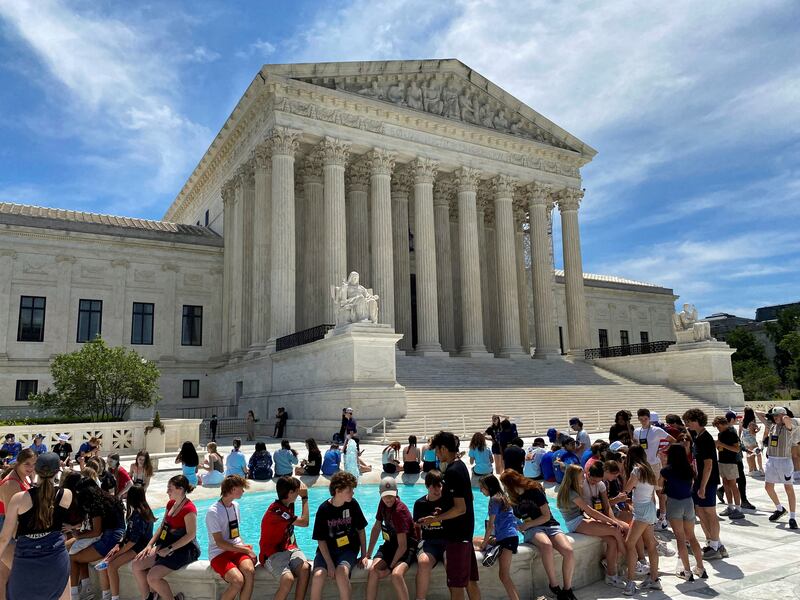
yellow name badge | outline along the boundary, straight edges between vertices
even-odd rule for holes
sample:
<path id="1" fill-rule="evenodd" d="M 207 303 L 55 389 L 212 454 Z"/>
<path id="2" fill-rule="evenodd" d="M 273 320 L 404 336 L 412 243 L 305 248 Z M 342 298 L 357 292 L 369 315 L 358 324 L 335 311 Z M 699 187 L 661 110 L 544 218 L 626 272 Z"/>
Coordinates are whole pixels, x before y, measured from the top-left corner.
<path id="1" fill-rule="evenodd" d="M 385 531 L 383 531 L 382 534 L 384 541 L 388 541 L 390 539 L 390 535 Z"/>
<path id="2" fill-rule="evenodd" d="M 239 529 L 238 527 L 236 528 L 231 529 L 230 534 L 231 538 L 234 539 L 238 537 L 239 537 Z"/>
<path id="3" fill-rule="evenodd" d="M 347 536 L 343 536 L 336 539 L 337 547 L 343 547 L 349 544 L 349 537 Z"/>
<path id="4" fill-rule="evenodd" d="M 594 509 L 600 511 L 598 510 L 602 510 L 603 506 L 602 507 L 602 502 L 595 502 L 594 505 Z"/>
<path id="5" fill-rule="evenodd" d="M 644 442 L 640 442 L 640 444 L 641 448 L 646 450 L 648 446 L 647 442 L 645 440 Z"/>
<path id="6" fill-rule="evenodd" d="M 160 540 L 166 540 L 167 535 L 167 531 L 166 528 L 162 528 L 160 535 Z"/>
<path id="7" fill-rule="evenodd" d="M 440 522 L 431 522 L 429 526 L 432 527 L 441 527 L 442 525 L 442 523 Z"/>

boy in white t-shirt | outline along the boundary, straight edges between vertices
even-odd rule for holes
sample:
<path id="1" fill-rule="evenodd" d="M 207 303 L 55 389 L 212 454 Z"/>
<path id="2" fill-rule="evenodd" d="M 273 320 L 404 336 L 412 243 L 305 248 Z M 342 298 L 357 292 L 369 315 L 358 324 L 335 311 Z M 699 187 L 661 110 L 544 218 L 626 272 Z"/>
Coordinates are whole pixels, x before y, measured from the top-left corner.
<path id="1" fill-rule="evenodd" d="M 662 441 L 670 444 L 677 441 L 663 429 L 651 423 L 651 413 L 649 409 L 642 408 L 637 411 L 637 417 L 641 426 L 634 429 L 633 440 L 633 444 L 637 444 L 645 450 L 648 462 L 655 473 L 660 473 L 662 465 L 658 452 Z M 658 509 L 659 524 L 662 529 L 668 528 L 668 523 L 665 518 L 666 510 L 666 497 L 662 494 L 658 494 Z"/>

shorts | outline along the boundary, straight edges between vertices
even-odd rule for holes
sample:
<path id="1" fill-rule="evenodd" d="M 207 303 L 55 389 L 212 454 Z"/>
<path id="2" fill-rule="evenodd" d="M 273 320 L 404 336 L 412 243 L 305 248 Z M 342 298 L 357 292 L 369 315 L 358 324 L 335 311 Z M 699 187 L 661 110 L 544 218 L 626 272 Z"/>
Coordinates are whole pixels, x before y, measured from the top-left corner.
<path id="1" fill-rule="evenodd" d="M 74 555 L 78 553 L 84 549 L 89 547 L 100 540 L 102 536 L 96 536 L 98 537 L 86 538 L 82 538 L 78 539 L 73 543 L 69 549 L 69 554 Z"/>
<path id="2" fill-rule="evenodd" d="M 518 549 L 519 543 L 519 538 L 515 535 L 516 536 L 504 538 L 500 540 L 496 540 L 494 544 L 504 549 L 508 549 L 514 554 L 516 554 Z"/>
<path id="3" fill-rule="evenodd" d="M 438 539 L 429 539 L 421 541 L 417 551 L 417 556 L 423 553 L 427 554 L 432 557 L 436 561 L 434 565 L 444 562 L 446 548 L 448 543 L 446 540 Z"/>
<path id="4" fill-rule="evenodd" d="M 715 507 L 717 502 L 716 492 L 718 487 L 716 483 L 709 483 L 706 488 L 705 493 L 705 498 L 700 498 L 697 493 L 697 489 L 693 490 L 693 501 L 696 507 L 707 508 Z"/>
<path id="5" fill-rule="evenodd" d="M 694 522 L 695 518 L 694 500 L 691 498 L 678 499 L 667 497 L 666 514 L 666 520 L 671 521 L 676 520 Z"/>
<path id="6" fill-rule="evenodd" d="M 563 533 L 559 525 L 540 525 L 526 530 L 523 534 L 524 543 L 535 544 L 534 538 L 537 533 L 542 532 L 550 538 L 554 537 L 559 534 Z"/>
<path id="7" fill-rule="evenodd" d="M 426 473 L 437 468 L 437 463 L 434 461 L 423 461 L 422 470 Z"/>
<path id="8" fill-rule="evenodd" d="M 200 548 L 195 539 L 194 541 L 173 551 L 170 555 L 163 557 L 157 555 L 155 561 L 155 565 L 163 566 L 168 569 L 175 571 L 180 569 L 198 560 L 200 553 Z"/>
<path id="9" fill-rule="evenodd" d="M 734 480 L 738 479 L 738 465 L 735 463 L 718 463 L 720 477 L 724 480 Z"/>
<path id="10" fill-rule="evenodd" d="M 393 463 L 387 463 L 382 465 L 383 469 L 383 473 L 384 472 L 388 474 L 392 474 L 397 473 L 397 465 Z"/>
<path id="11" fill-rule="evenodd" d="M 411 461 L 405 461 L 403 465 L 403 469 L 404 473 L 409 474 L 420 474 L 420 466 L 419 462 Z"/>
<path id="12" fill-rule="evenodd" d="M 114 530 L 106 530 L 92 546 L 100 556 L 105 557 L 112 548 L 117 545 L 124 535 L 125 531 L 124 529 L 118 529 Z"/>
<path id="13" fill-rule="evenodd" d="M 792 485 L 793 467 L 793 462 L 791 458 L 775 457 L 768 457 L 765 466 L 765 483 Z"/>
<path id="14" fill-rule="evenodd" d="M 649 524 L 655 524 L 657 517 L 656 504 L 652 501 L 646 501 L 648 502 L 636 503 L 633 504 L 633 521 L 643 522 Z"/>
<path id="15" fill-rule="evenodd" d="M 349 547 L 341 549 L 330 549 L 331 557 L 335 568 L 342 565 L 346 566 L 351 574 L 357 560 L 357 552 Z M 319 549 L 317 549 L 313 563 L 312 571 L 327 570 L 327 564 Z"/>
<path id="16" fill-rule="evenodd" d="M 376 559 L 382 559 L 388 566 L 394 558 L 397 550 L 397 544 L 390 542 L 388 542 L 381 545 L 374 557 Z M 398 562 L 403 562 L 410 566 L 416 562 L 416 544 L 409 546 L 406 551 L 401 557 Z"/>
<path id="17" fill-rule="evenodd" d="M 446 564 L 447 586 L 450 588 L 466 588 L 470 581 L 479 581 L 477 561 L 472 541 L 461 541 L 457 542 L 449 541 L 446 547 Z"/>
<path id="18" fill-rule="evenodd" d="M 265 567 L 275 578 L 279 578 L 283 575 L 289 573 L 297 576 L 298 571 L 307 560 L 303 552 L 297 548 L 294 549 L 278 552 L 268 557 L 265 563 Z"/>
<path id="19" fill-rule="evenodd" d="M 572 533 L 576 532 L 578 527 L 583 523 L 584 519 L 584 515 L 580 515 L 576 517 L 565 522 L 567 532 Z"/>
<path id="20" fill-rule="evenodd" d="M 252 560 L 248 554 L 230 551 L 226 551 L 214 557 L 210 562 L 212 569 L 224 579 L 227 572 L 234 568 L 238 568 L 240 564 L 246 560 Z"/>

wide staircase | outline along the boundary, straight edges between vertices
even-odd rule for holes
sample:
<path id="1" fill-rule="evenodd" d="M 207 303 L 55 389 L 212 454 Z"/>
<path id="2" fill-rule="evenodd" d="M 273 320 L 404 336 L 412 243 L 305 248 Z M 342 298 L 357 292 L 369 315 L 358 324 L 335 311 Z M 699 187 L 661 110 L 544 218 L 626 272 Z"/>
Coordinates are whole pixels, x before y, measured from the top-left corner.
<path id="1" fill-rule="evenodd" d="M 543 436 L 550 427 L 568 431 L 569 417 L 580 416 L 587 431 L 607 433 L 616 412 L 621 409 L 629 409 L 634 415 L 638 408 L 645 407 L 658 412 L 662 419 L 668 413 L 682 414 L 687 408 L 698 407 L 704 409 L 711 417 L 728 409 L 664 386 L 640 384 L 583 361 L 560 360 L 546 361 L 533 360 L 438 358 L 397 355 L 397 381 L 407 389 L 407 413 L 405 417 L 385 424 L 387 438 L 403 442 L 411 433 L 421 438 L 445 428 L 465 437 L 487 428 L 493 414 L 507 415 L 515 422 L 521 437 Z M 360 424 L 372 426 L 365 438 L 378 441 L 383 438 L 384 424 Z"/>

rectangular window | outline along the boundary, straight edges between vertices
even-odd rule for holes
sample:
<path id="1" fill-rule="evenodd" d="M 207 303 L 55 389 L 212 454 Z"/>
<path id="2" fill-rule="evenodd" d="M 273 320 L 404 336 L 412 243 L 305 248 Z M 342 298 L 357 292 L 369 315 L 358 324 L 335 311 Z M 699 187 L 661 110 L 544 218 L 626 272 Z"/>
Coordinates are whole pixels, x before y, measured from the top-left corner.
<path id="1" fill-rule="evenodd" d="M 608 333 L 607 329 L 599 329 L 599 342 L 600 348 L 608 348 Z"/>
<path id="2" fill-rule="evenodd" d="M 209 210 L 207 210 L 205 211 L 204 220 L 204 224 L 207 228 L 209 224 Z"/>
<path id="3" fill-rule="evenodd" d="M 199 380 L 183 380 L 183 398 L 199 398 Z"/>
<path id="4" fill-rule="evenodd" d="M 640 343 L 645 344 L 649 343 L 649 333 L 646 331 L 641 331 L 640 334 Z"/>
<path id="5" fill-rule="evenodd" d="M 183 305 L 182 328 L 182 339 L 181 344 L 185 346 L 202 346 L 202 320 L 203 306 Z"/>
<path id="6" fill-rule="evenodd" d="M 131 344 L 136 345 L 153 345 L 153 339 L 154 303 L 143 303 L 133 302 L 131 338 Z"/>
<path id="7" fill-rule="evenodd" d="M 44 332 L 46 297 L 21 296 L 20 304 L 17 341 L 24 342 L 42 342 L 44 339 Z"/>
<path id="8" fill-rule="evenodd" d="M 77 340 L 78 344 L 90 341 L 101 335 L 102 317 L 102 300 L 81 299 L 79 302 L 79 310 Z"/>
<path id="9" fill-rule="evenodd" d="M 16 386 L 15 401 L 27 401 L 30 394 L 36 394 L 38 390 L 38 380 L 16 380 Z"/>
<path id="10" fill-rule="evenodd" d="M 622 346 L 626 346 L 630 344 L 629 337 L 629 332 L 626 330 L 620 330 L 620 343 Z"/>

